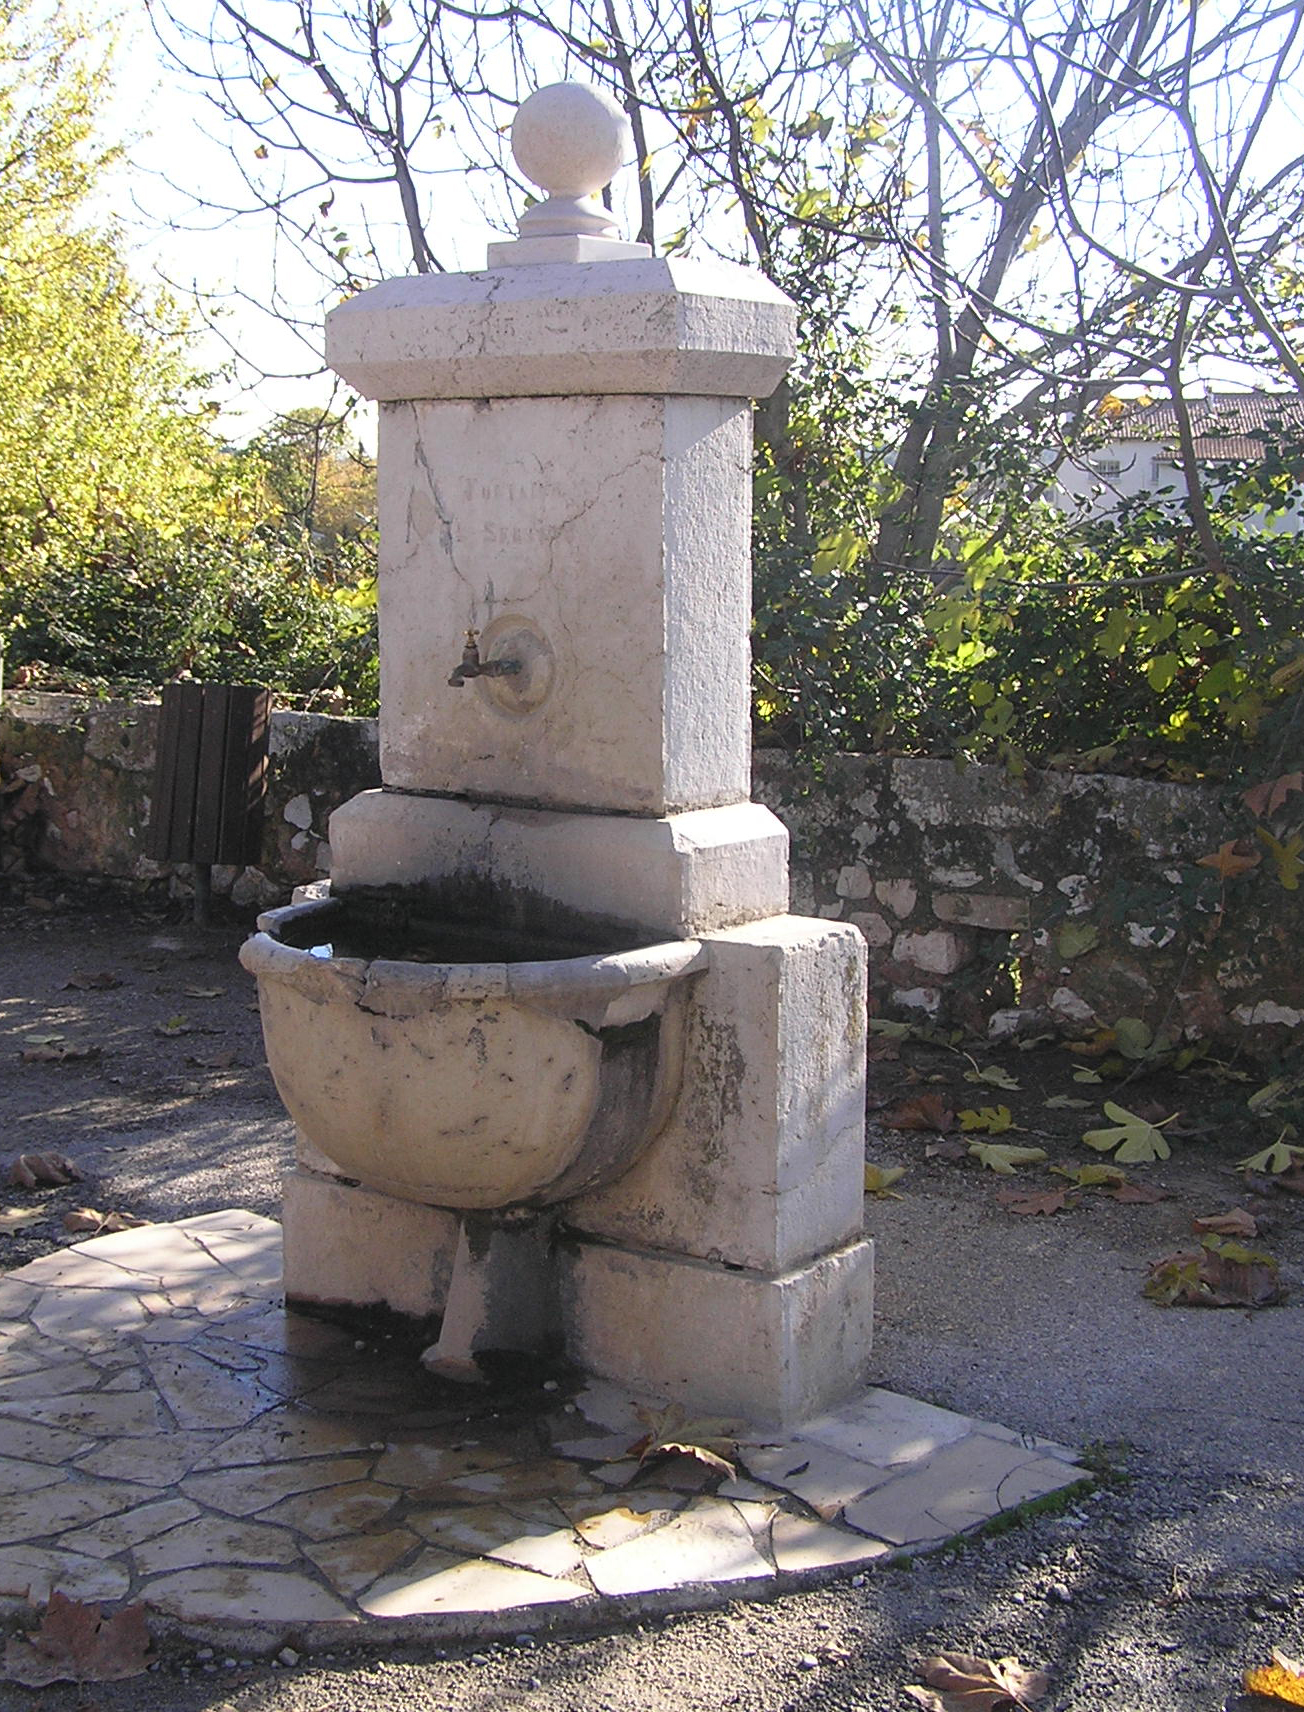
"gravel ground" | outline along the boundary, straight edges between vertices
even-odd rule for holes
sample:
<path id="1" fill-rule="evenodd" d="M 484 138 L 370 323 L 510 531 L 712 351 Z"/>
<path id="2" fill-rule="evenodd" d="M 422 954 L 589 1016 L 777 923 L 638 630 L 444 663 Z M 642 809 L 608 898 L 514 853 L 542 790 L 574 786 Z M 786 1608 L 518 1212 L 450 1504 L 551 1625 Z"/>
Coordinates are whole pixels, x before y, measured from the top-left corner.
<path id="1" fill-rule="evenodd" d="M 1133 1173 L 1171 1191 L 1162 1204 L 1122 1206 L 1096 1198 L 1056 1218 L 1016 1218 L 995 1200 L 1001 1181 L 971 1166 L 923 1159 L 927 1138 L 871 1126 L 871 1156 L 910 1165 L 899 1200 L 871 1200 L 868 1221 L 880 1244 L 876 1383 L 1090 1449 L 1102 1484 L 1076 1511 L 1032 1517 L 1003 1534 L 778 1601 L 646 1619 L 617 1633 L 539 1636 L 479 1650 L 361 1652 L 267 1665 L 172 1646 L 151 1674 L 125 1683 L 30 1691 L 0 1682 L 0 1708 L 68 1712 L 422 1712 L 521 1705 L 592 1712 L 732 1707 L 758 1712 L 909 1706 L 901 1687 L 919 1680 L 919 1660 L 940 1649 L 1018 1658 L 1052 1672 L 1044 1712 L 1185 1712 L 1270 1705 L 1240 1694 L 1242 1672 L 1278 1648 L 1304 1653 L 1304 1201 L 1274 1201 L 1265 1238 L 1293 1289 L 1286 1305 L 1261 1312 L 1159 1309 L 1140 1296 L 1148 1262 L 1181 1245 L 1191 1217 L 1245 1201 L 1225 1147 L 1175 1144 L 1173 1160 Z M 0 1265 L 8 1269 L 51 1249 L 64 1213 L 79 1204 L 162 1219 L 234 1205 L 273 1215 L 290 1136 L 262 1058 L 252 987 L 233 957 L 245 926 L 233 922 L 201 932 L 110 890 L 14 898 L 0 906 L 0 1158 L 52 1149 L 74 1158 L 86 1179 L 61 1190 L 4 1190 L 3 1207 L 38 1215 L 0 1237 Z M 1039 1140 L 1066 1163 L 1083 1163 L 1062 1125 Z M 22 1060 L 34 1046 L 92 1051 L 60 1062 Z M 1188 1114 L 1215 1102 L 1216 1088 L 1191 1085 Z"/>

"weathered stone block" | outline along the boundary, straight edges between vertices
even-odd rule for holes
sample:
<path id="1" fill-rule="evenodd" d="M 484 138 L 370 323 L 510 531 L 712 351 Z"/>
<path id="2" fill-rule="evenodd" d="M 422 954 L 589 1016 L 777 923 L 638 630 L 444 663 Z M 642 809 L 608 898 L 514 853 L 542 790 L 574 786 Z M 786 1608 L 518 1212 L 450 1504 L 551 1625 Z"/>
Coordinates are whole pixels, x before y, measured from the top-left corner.
<path id="1" fill-rule="evenodd" d="M 325 1305 L 382 1306 L 422 1319 L 443 1312 L 460 1228 L 458 1216 L 446 1210 L 398 1200 L 340 1180 L 297 1169 L 287 1174 L 283 1184 L 284 1278 L 286 1298 Z"/>
<path id="2" fill-rule="evenodd" d="M 801 1424 L 859 1390 L 867 1377 L 872 1336 L 873 1243 L 861 1240 L 779 1276 L 713 1266 L 688 1258 L 584 1242 L 571 1244 L 562 1255 L 562 1308 L 568 1352 L 585 1370 L 639 1391 L 681 1403 L 685 1408 L 786 1430 Z"/>
<path id="3" fill-rule="evenodd" d="M 955 933 L 936 929 L 931 931 L 899 934 L 894 942 L 893 955 L 895 960 L 934 974 L 951 974 L 969 960 L 970 950 Z"/>
<path id="4" fill-rule="evenodd" d="M 937 918 L 944 921 L 981 928 L 1010 932 L 1026 930 L 1031 925 L 1028 899 L 989 894 L 934 892 L 932 899 L 933 911 Z"/>
<path id="5" fill-rule="evenodd" d="M 864 1034 L 865 951 L 859 932 L 850 927 L 787 916 L 707 936 L 709 967 L 695 985 L 686 1028 L 680 1099 L 666 1127 L 631 1171 L 613 1184 L 571 1203 L 567 1218 L 577 1229 L 595 1236 L 767 1272 L 781 1271 L 858 1237 L 863 1214 Z"/>

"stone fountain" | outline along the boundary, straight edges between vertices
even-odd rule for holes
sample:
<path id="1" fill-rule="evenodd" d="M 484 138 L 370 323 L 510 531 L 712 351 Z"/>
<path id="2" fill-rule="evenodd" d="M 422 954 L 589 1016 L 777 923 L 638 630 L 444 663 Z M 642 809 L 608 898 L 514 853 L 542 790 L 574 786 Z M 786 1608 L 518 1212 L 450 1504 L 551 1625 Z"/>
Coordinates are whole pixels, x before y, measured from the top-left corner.
<path id="1" fill-rule="evenodd" d="M 793 356 L 793 306 L 769 281 L 741 267 L 655 255 L 619 237 L 597 196 L 630 152 L 623 113 L 594 89 L 559 83 L 523 103 L 511 139 L 520 169 L 547 194 L 479 272 L 396 278 L 343 304 L 327 317 L 327 360 L 353 389 L 379 402 L 381 789 L 358 795 L 331 818 L 331 895 L 266 915 L 242 957 L 258 977 L 270 1066 L 298 1130 L 297 1161 L 284 1186 L 285 1291 L 291 1305 L 387 1309 L 441 1327 L 427 1363 L 456 1374 L 487 1348 L 554 1349 L 585 1371 L 690 1408 L 791 1427 L 862 1387 L 871 1339 L 872 1245 L 862 1238 L 865 945 L 853 926 L 788 915 L 787 832 L 750 799 L 749 645 L 751 400 L 770 394 Z"/>

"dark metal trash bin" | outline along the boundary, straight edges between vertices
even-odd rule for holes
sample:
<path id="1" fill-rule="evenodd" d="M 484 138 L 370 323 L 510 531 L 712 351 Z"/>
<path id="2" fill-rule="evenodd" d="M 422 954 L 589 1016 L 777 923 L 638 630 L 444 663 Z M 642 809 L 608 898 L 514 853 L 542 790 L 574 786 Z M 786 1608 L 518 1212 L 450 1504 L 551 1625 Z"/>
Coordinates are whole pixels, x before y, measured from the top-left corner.
<path id="1" fill-rule="evenodd" d="M 154 860 L 196 864 L 196 920 L 206 919 L 211 864 L 243 865 L 259 859 L 267 772 L 267 750 L 271 692 L 260 686 L 181 682 L 164 686 L 146 853 Z"/>

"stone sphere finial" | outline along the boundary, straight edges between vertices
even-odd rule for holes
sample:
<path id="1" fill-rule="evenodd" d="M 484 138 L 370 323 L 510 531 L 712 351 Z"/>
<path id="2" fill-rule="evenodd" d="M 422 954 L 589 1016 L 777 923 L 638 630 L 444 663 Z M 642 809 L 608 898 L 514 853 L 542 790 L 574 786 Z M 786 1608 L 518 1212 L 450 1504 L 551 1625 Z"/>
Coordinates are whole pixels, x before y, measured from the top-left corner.
<path id="1" fill-rule="evenodd" d="M 553 198 L 569 199 L 591 196 L 609 184 L 633 149 L 629 120 L 617 100 L 588 84 L 566 81 L 539 88 L 520 105 L 513 123 L 510 142 L 515 160 L 526 177 Z"/>

